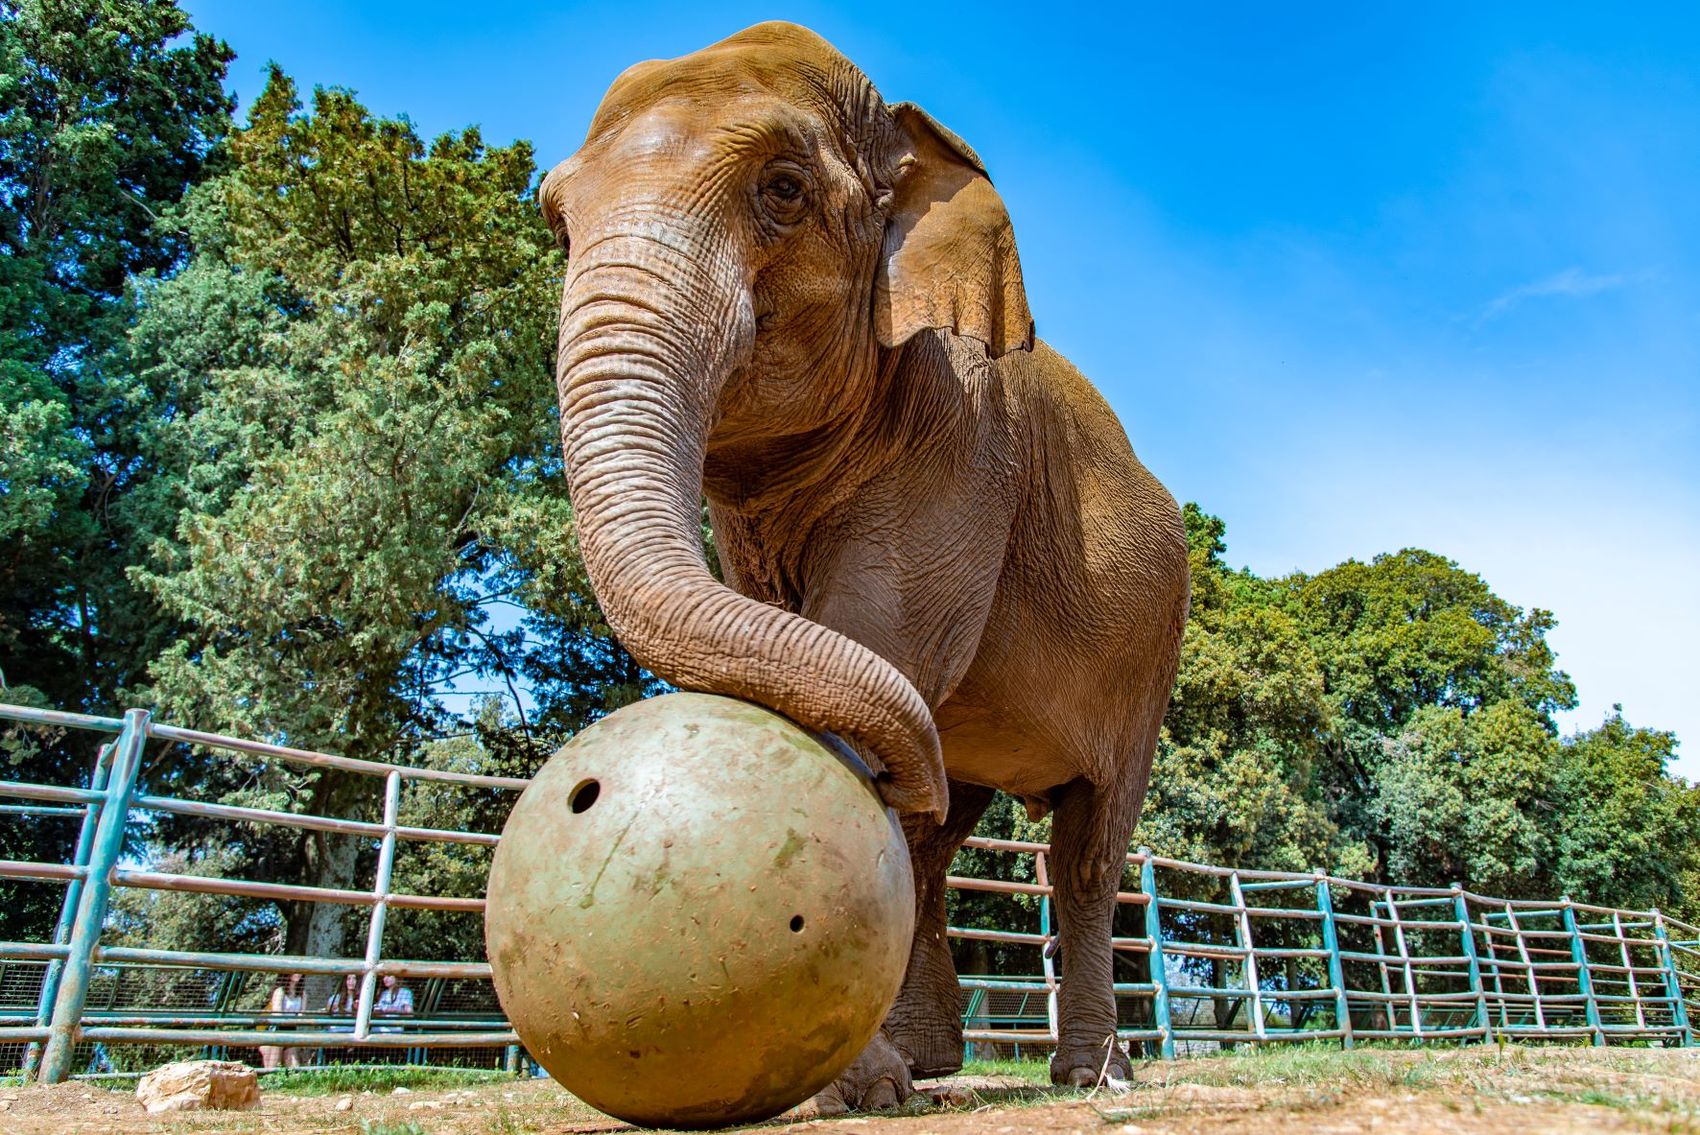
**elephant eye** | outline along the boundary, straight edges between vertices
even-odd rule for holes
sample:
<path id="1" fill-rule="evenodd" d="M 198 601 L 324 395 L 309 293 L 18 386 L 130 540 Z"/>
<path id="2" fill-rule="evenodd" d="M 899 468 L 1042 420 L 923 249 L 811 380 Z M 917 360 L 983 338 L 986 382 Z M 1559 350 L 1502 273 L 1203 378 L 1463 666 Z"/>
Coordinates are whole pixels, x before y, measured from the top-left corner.
<path id="1" fill-rule="evenodd" d="M 546 222 L 557 247 L 564 257 L 570 258 L 570 241 L 568 231 L 565 224 L 558 216 L 546 215 Z"/>
<path id="2" fill-rule="evenodd" d="M 764 170 L 759 186 L 759 198 L 764 213 L 774 222 L 788 225 L 802 220 L 808 206 L 808 183 L 804 174 L 789 163 L 781 164 L 776 163 Z"/>

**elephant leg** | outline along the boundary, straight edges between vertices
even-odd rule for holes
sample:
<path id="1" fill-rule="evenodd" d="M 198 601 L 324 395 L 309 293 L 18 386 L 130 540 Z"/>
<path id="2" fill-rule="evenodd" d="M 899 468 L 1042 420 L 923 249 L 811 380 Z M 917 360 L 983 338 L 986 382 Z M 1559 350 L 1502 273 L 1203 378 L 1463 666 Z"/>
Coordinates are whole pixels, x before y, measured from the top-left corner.
<path id="1" fill-rule="evenodd" d="M 915 932 L 904 984 L 882 1030 L 902 1055 L 913 1078 L 943 1076 L 960 1070 L 963 1060 L 961 996 L 946 931 L 946 875 L 957 850 L 971 833 L 995 794 L 991 788 L 950 781 L 950 811 L 944 824 L 916 813 L 905 818 L 917 902 Z"/>
<path id="2" fill-rule="evenodd" d="M 807 1110 L 818 1116 L 840 1115 L 853 1110 L 881 1110 L 899 1107 L 912 1093 L 912 1080 L 903 1057 L 881 1030 L 839 1078 L 811 1099 Z"/>
<path id="3" fill-rule="evenodd" d="M 994 794 L 993 789 L 950 781 L 950 812 L 944 824 L 919 814 L 904 816 L 904 830 L 909 844 L 917 903 L 915 931 L 903 986 L 880 1031 L 846 1072 L 813 1100 L 818 1114 L 833 1115 L 849 1110 L 897 1107 L 912 1093 L 912 1079 L 943 1075 L 960 1070 L 963 1054 L 960 993 L 946 935 L 945 879 L 956 850 L 972 831 Z"/>
<path id="4" fill-rule="evenodd" d="M 1054 906 L 1058 922 L 1062 976 L 1059 991 L 1059 1041 L 1050 1069 L 1054 1084 L 1091 1087 L 1103 1073 L 1125 1079 L 1130 1075 L 1131 1064 L 1114 1039 L 1118 1020 L 1112 985 L 1112 926 L 1116 894 L 1123 876 L 1129 842 L 1138 811 L 1138 799 L 1127 800 L 1128 786 L 1121 782 L 1099 787 L 1079 778 L 1055 791 L 1051 865 Z"/>

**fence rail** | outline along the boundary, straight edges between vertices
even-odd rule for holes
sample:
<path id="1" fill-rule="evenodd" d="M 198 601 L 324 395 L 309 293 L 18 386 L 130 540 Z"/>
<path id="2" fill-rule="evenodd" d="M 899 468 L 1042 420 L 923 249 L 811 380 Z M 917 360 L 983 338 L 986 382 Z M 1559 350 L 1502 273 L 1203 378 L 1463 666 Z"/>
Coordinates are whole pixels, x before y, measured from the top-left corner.
<path id="1" fill-rule="evenodd" d="M 66 769 L 67 785 L 0 780 L 0 823 L 61 825 L 64 854 L 55 861 L 0 860 L 0 882 L 58 888 L 60 916 L 49 942 L 0 942 L 0 1055 L 48 1083 L 63 1080 L 110 1045 L 279 1046 L 339 1052 L 370 1049 L 479 1051 L 495 1060 L 517 1052 L 482 959 L 401 959 L 383 951 L 391 910 L 481 917 L 482 897 L 401 893 L 392 888 L 398 854 L 443 843 L 488 851 L 500 834 L 403 823 L 408 791 L 517 795 L 527 780 L 355 759 L 166 726 L 137 709 L 118 719 L 0 705 L 0 723 L 108 737 L 85 769 Z M 1119 1037 L 1165 1058 L 1200 1045 L 1308 1040 L 1542 1038 L 1693 1046 L 1700 1001 L 1700 929 L 1663 915 L 1559 900 L 1507 900 L 1451 888 L 1393 887 L 1325 875 L 1229 868 L 1166 859 L 1142 848 L 1127 854 L 1129 889 L 1119 893 L 1115 947 Z M 973 910 L 963 895 L 1007 895 L 1004 913 L 1030 925 L 951 926 L 960 954 L 994 948 L 1033 958 L 1024 976 L 965 973 L 961 978 L 964 1039 L 996 1051 L 1056 1043 L 1059 972 L 1046 844 L 975 837 L 965 846 L 997 862 L 996 877 L 951 874 L 955 911 Z M 256 901 L 325 903 L 364 912 L 364 948 L 358 958 L 169 950 L 113 942 L 114 893 L 126 889 Z M 125 860 L 166 815 L 352 840 L 370 866 L 370 886 L 323 887 L 223 878 Z M 173 746 L 192 746 L 259 768 L 340 769 L 368 787 L 367 819 L 306 814 L 186 796 L 159 760 Z M 353 974 L 359 993 L 347 1011 L 280 1014 L 266 1011 L 250 978 L 261 973 L 302 973 L 311 989 Z M 386 974 L 415 983 L 413 1013 L 385 1015 L 377 991 Z M 140 792 L 141 785 L 172 787 L 174 792 Z"/>

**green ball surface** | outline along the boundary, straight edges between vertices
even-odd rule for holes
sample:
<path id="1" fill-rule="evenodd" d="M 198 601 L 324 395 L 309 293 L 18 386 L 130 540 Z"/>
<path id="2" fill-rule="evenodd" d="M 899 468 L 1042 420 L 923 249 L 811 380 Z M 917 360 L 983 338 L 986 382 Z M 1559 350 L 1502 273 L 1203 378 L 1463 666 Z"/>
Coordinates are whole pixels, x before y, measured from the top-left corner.
<path id="1" fill-rule="evenodd" d="M 913 929 L 914 899 L 909 857 L 900 827 L 857 762 L 780 715 L 731 698 L 678 692 L 631 705 L 581 731 L 546 763 L 515 805 L 495 855 L 488 886 L 486 944 L 500 1001 L 527 1050 L 570 1092 L 607 1114 L 648 1126 L 707 1127 L 760 1121 L 803 1101 L 835 1079 L 875 1034 L 902 983 Z"/>

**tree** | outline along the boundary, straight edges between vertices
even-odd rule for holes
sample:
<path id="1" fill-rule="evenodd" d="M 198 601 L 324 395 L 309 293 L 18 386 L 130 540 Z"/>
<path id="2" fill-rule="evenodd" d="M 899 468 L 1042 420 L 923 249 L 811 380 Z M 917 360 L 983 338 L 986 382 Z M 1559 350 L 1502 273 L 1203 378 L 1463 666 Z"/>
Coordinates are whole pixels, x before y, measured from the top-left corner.
<path id="1" fill-rule="evenodd" d="M 1559 745 L 1550 732 L 1550 722 L 1519 700 L 1503 700 L 1467 717 L 1458 707 L 1426 706 L 1415 713 L 1405 731 L 1388 741 L 1371 810 L 1382 826 L 1389 854 L 1384 873 L 1392 880 L 1436 884 L 1459 882 L 1478 893 L 1510 897 L 1552 897 L 1554 859 L 1553 832 L 1562 819 L 1554 782 Z"/>
<path id="2" fill-rule="evenodd" d="M 1223 563 L 1225 525 L 1190 502 L 1183 510 L 1189 538 L 1192 595 L 1179 672 L 1154 763 L 1151 788 L 1137 838 L 1162 854 L 1195 861 L 1294 870 L 1325 866 L 1349 870 L 1363 862 L 1353 848 L 1341 843 L 1313 788 L 1313 772 L 1331 716 L 1319 659 L 1294 618 L 1280 605 L 1280 588 L 1243 571 L 1232 571 Z"/>
<path id="3" fill-rule="evenodd" d="M 1281 586 L 1226 566 L 1223 522 L 1189 503 L 1183 510 L 1188 536 L 1192 592 L 1177 681 L 1159 741 L 1146 808 L 1135 838 L 1162 855 L 1211 864 L 1304 871 L 1320 866 L 1350 876 L 1367 866 L 1363 850 L 1335 827 L 1313 777 L 1332 715 L 1317 654 L 1284 604 Z M 1238 941 L 1238 927 L 1219 914 L 1170 911 L 1164 922 L 1192 941 Z M 1166 894 L 1221 903 L 1230 899 L 1218 877 L 1167 873 L 1161 881 Z M 1258 942 L 1266 946 L 1309 947 L 1308 929 L 1263 922 Z M 1221 958 L 1187 958 L 1182 963 L 1215 988 L 1231 984 Z M 1302 970 L 1311 963 L 1288 958 L 1283 972 L 1267 974 L 1293 988 L 1304 984 Z M 1218 998 L 1213 1003 L 1216 1022 L 1229 1028 L 1239 1002 Z M 1134 909 L 1124 932 L 1142 936 L 1141 911 Z"/>
<path id="4" fill-rule="evenodd" d="M 165 472 L 147 453 L 149 434 L 177 409 L 144 383 L 111 366 L 132 310 L 132 280 L 168 276 L 181 265 L 188 243 L 175 225 L 156 223 L 214 167 L 232 103 L 221 86 L 232 53 L 223 43 L 196 31 L 174 3 L 115 0 L 0 0 L 0 700 L 110 713 L 127 703 L 161 637 L 163 614 L 125 573 L 143 554 L 135 504 Z M 92 755 L 71 737 L 24 739 L 14 732 L 3 756 L 11 776 L 63 781 L 66 769 L 87 769 Z M 49 934 L 58 906 L 41 889 L 0 883 L 0 936 L 25 940 Z M 49 821 L 0 825 L 0 858 L 55 859 L 67 848 L 75 827 Z"/>
<path id="5" fill-rule="evenodd" d="M 1554 775 L 1556 814 L 1552 817 L 1555 889 L 1583 901 L 1641 909 L 1657 906 L 1691 922 L 1700 921 L 1700 788 L 1669 776 L 1666 769 L 1678 745 L 1673 733 L 1633 727 L 1622 716 L 1621 707 L 1617 707 L 1598 728 L 1571 736 L 1558 746 Z"/>
<path id="6" fill-rule="evenodd" d="M 231 54 L 225 44 L 192 30 L 187 16 L 172 3 L 55 1 L 0 4 L 0 377 L 0 651 L 11 681 L 36 686 L 58 705 L 110 709 L 145 664 L 130 628 L 154 617 L 124 576 L 137 550 L 126 537 L 125 499 L 159 473 L 142 452 L 142 437 L 165 408 L 148 392 L 103 366 L 103 355 L 124 333 L 130 306 L 126 289 L 137 276 L 169 274 L 187 252 L 182 232 L 155 221 L 207 174 L 233 105 L 221 86 Z"/>
<path id="7" fill-rule="evenodd" d="M 160 711 L 203 727 L 370 758 L 405 757 L 449 722 L 435 694 L 465 676 L 517 673 L 525 638 L 493 627 L 488 608 L 525 592 L 571 557 L 570 515 L 561 484 L 552 406 L 552 294 L 558 285 L 553 244 L 533 205 L 534 164 L 526 143 L 489 148 L 474 128 L 424 144 L 405 120 L 374 119 L 346 90 L 319 90 L 303 115 L 292 82 L 274 67 L 247 125 L 230 138 L 230 171 L 197 192 L 188 212 L 198 227 L 195 261 L 181 277 L 150 290 L 131 346 L 135 369 L 196 386 L 192 411 L 161 431 L 158 447 L 181 471 L 175 525 L 133 577 L 186 629 L 151 668 Z M 260 781 L 235 780 L 227 767 L 211 783 L 229 799 L 337 816 L 370 811 L 374 795 L 362 777 L 271 769 Z M 270 876 L 340 886 L 354 875 L 361 840 L 269 834 L 249 850 Z M 289 949 L 334 954 L 343 945 L 339 911 L 287 909 Z"/>
<path id="8" fill-rule="evenodd" d="M 1557 735 L 1551 713 L 1576 705 L 1574 685 L 1556 663 L 1545 635 L 1556 623 L 1550 612 L 1536 608 L 1526 612 L 1494 594 L 1483 579 L 1444 557 L 1417 548 L 1375 557 L 1368 565 L 1352 560 L 1311 577 L 1296 573 L 1282 581 L 1285 608 L 1291 612 L 1318 657 L 1332 719 L 1317 770 L 1317 788 L 1327 802 L 1330 819 L 1349 837 L 1371 848 L 1381 881 L 1400 881 L 1388 875 L 1389 862 L 1407 852 L 1393 846 L 1386 824 L 1397 809 L 1378 805 L 1390 741 L 1406 732 L 1423 709 L 1453 709 L 1463 720 L 1504 701 L 1521 705 L 1548 735 Z"/>

